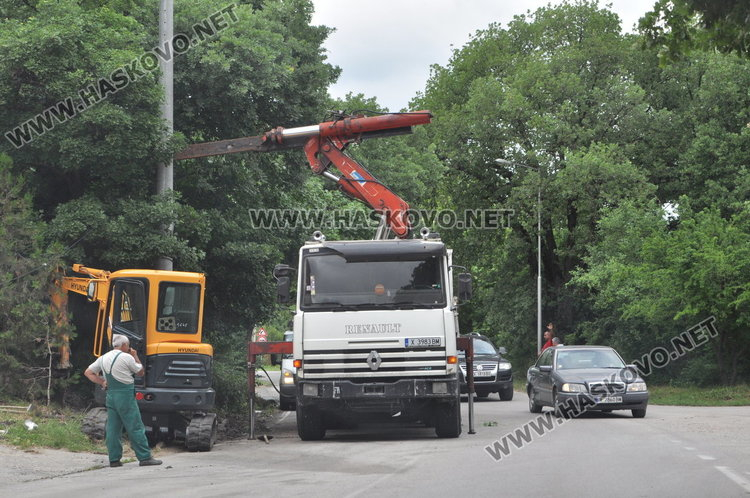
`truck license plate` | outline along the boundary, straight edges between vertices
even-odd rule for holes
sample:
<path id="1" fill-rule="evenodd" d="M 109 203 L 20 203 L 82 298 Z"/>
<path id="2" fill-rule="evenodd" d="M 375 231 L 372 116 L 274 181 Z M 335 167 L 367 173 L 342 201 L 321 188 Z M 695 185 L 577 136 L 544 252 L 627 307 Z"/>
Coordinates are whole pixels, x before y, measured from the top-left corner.
<path id="1" fill-rule="evenodd" d="M 438 347 L 442 345 L 441 337 L 420 337 L 418 338 L 405 338 L 404 341 L 405 347 L 409 348 L 428 347 Z"/>

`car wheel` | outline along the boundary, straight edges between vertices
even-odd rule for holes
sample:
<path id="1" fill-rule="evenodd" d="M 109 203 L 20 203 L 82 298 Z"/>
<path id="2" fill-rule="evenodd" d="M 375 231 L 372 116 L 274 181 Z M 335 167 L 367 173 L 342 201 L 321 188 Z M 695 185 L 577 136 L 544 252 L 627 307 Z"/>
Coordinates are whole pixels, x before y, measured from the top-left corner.
<path id="1" fill-rule="evenodd" d="M 542 409 L 542 405 L 537 404 L 534 400 L 533 397 L 533 389 L 529 389 L 528 393 L 529 401 L 529 411 L 532 413 L 541 413 Z"/>
<path id="2" fill-rule="evenodd" d="M 556 391 L 553 391 L 553 405 L 554 415 L 559 418 L 566 418 L 564 419 L 570 418 L 570 414 L 569 414 L 568 410 L 564 409 L 562 405 L 558 401 L 557 395 Z"/>
<path id="3" fill-rule="evenodd" d="M 644 418 L 646 414 L 646 408 L 642 408 L 644 409 L 635 409 L 631 410 L 633 418 Z"/>
<path id="4" fill-rule="evenodd" d="M 508 389 L 507 389 L 499 391 L 499 396 L 500 400 L 505 401 L 511 401 L 513 398 L 514 392 L 512 388 Z"/>

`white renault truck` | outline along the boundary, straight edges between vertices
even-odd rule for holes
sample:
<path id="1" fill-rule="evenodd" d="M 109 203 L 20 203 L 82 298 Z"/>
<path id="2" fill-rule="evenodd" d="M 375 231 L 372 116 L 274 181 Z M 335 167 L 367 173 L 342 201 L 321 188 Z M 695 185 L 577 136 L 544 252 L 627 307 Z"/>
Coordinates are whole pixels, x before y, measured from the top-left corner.
<path id="1" fill-rule="evenodd" d="M 464 273 L 457 275 L 459 296 L 454 297 L 452 253 L 436 236 L 423 229 L 421 239 L 327 241 L 319 232 L 300 249 L 297 276 L 296 311 L 294 318 L 294 362 L 296 369 L 296 404 L 298 433 L 302 440 L 322 440 L 328 428 L 348 428 L 363 420 L 385 418 L 411 422 L 420 421 L 435 428 L 438 437 L 458 437 L 461 432 L 460 395 L 456 342 L 458 331 L 457 307 L 459 298 L 468 300 L 471 290 L 471 275 Z M 288 265 L 277 265 L 275 272 L 280 300 L 288 297 L 292 271 Z"/>

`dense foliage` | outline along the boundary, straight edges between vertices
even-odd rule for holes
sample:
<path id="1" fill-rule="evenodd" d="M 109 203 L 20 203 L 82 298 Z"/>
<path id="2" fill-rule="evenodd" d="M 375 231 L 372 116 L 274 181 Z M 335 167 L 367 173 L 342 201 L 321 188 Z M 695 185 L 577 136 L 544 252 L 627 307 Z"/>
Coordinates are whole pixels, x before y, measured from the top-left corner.
<path id="1" fill-rule="evenodd" d="M 512 209 L 509 225 L 501 230 L 440 228 L 455 252 L 455 262 L 470 267 L 475 279 L 475 300 L 462 308 L 462 332 L 482 332 L 507 347 L 520 374 L 536 354 L 536 281 L 537 197 L 540 193 L 544 321 L 555 321 L 566 343 L 604 343 L 618 346 L 630 361 L 712 315 L 721 334 L 715 341 L 653 375 L 704 383 L 731 383 L 749 378 L 748 352 L 750 147 L 750 72 L 743 50 L 726 42 L 725 32 L 744 36 L 737 4 L 722 13 L 702 12 L 704 24 L 686 23 L 694 40 L 715 40 L 701 44 L 646 43 L 665 34 L 623 35 L 617 15 L 597 3 L 581 0 L 543 8 L 516 17 L 507 27 L 492 23 L 455 52 L 446 67 L 434 65 L 426 89 L 413 100 L 412 109 L 431 109 L 435 120 L 409 136 L 363 142 L 350 149 L 376 176 L 418 209 Z M 249 209 L 367 210 L 310 174 L 302 153 L 240 154 L 175 163 L 175 193 L 155 196 L 155 167 L 187 143 L 256 135 L 275 126 L 302 126 L 326 120 L 328 110 L 381 110 L 376 98 L 356 94 L 335 102 L 326 95 L 340 70 L 327 63 L 322 45 L 331 29 L 312 25 L 310 0 L 256 0 L 237 2 L 226 28 L 192 46 L 175 60 L 175 135 L 165 142 L 158 109 L 163 95 L 153 70 L 20 147 L 4 139 L 0 180 L 3 190 L 2 286 L 0 296 L 3 374 L 26 378 L 14 361 L 46 366 L 46 340 L 27 341 L 46 337 L 45 306 L 43 283 L 48 276 L 28 271 L 58 258 L 104 268 L 150 267 L 159 255 L 170 254 L 177 269 L 207 273 L 206 336 L 215 347 L 221 403 L 237 409 L 243 395 L 244 343 L 254 326 L 263 322 L 277 339 L 286 327 L 290 312 L 276 308 L 271 270 L 277 262 L 293 263 L 297 246 L 310 234 L 305 229 L 269 230 L 253 226 Z M 137 60 L 157 45 L 157 8 L 145 0 L 32 0 L 0 5 L 0 127 L 4 133 Z M 175 33 L 186 33 L 230 4 L 221 0 L 180 1 L 175 6 Z M 699 1 L 659 3 L 688 19 L 702 7 Z M 327 229 L 328 238 L 368 237 L 370 229 Z M 33 380 L 15 394 L 38 395 Z M 175 233 L 165 236 L 162 227 L 172 224 Z"/>
<path id="2" fill-rule="evenodd" d="M 536 193 L 541 190 L 543 306 L 544 322 L 555 321 L 565 343 L 601 343 L 619 346 L 628 361 L 641 357 L 702 320 L 714 315 L 720 338 L 653 375 L 664 380 L 732 383 L 750 374 L 746 359 L 748 339 L 747 227 L 748 206 L 748 68 L 746 58 L 713 52 L 690 53 L 671 65 L 659 66 L 658 49 L 642 49 L 637 36 L 622 35 L 618 16 L 592 2 L 565 3 L 516 17 L 506 28 L 494 24 L 476 34 L 467 45 L 455 51 L 447 67 L 434 66 L 425 92 L 414 101 L 416 106 L 430 108 L 438 118 L 428 131 L 441 161 L 449 168 L 442 181 L 445 205 L 456 209 L 501 206 L 514 211 L 509 230 L 495 232 L 457 231 L 447 234 L 459 258 L 470 264 L 478 282 L 478 297 L 463 316 L 464 331 L 482 332 L 507 346 L 521 373 L 536 354 Z"/>

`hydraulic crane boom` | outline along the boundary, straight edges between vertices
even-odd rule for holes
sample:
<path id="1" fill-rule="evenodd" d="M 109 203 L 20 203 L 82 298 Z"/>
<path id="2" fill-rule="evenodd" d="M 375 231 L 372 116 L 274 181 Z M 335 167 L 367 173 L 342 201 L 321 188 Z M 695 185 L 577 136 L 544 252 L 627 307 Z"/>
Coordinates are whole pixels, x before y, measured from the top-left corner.
<path id="1" fill-rule="evenodd" d="M 283 150 L 302 147 L 313 172 L 337 183 L 344 193 L 363 202 L 379 213 L 386 224 L 400 238 L 407 238 L 412 230 L 408 217 L 409 204 L 377 180 L 360 164 L 343 151 L 351 143 L 366 139 L 412 133 L 412 126 L 430 123 L 432 115 L 429 111 L 414 111 L 416 112 L 389 114 L 367 117 L 360 115 L 345 117 L 316 125 L 286 129 L 279 127 L 259 136 L 190 145 L 175 156 L 177 160 L 252 151 L 262 152 Z M 338 176 L 329 170 L 332 165 L 342 174 Z M 376 238 L 383 238 L 384 232 L 380 229 Z"/>

